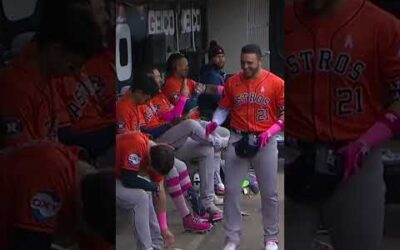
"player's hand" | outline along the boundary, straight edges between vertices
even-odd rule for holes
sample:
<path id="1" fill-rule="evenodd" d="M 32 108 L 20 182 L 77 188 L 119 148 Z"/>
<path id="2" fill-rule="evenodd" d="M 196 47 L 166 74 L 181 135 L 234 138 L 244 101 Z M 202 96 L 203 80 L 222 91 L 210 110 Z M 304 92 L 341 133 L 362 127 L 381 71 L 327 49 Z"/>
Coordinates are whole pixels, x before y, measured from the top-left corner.
<path id="1" fill-rule="evenodd" d="M 171 247 L 175 240 L 173 233 L 168 229 L 167 229 L 163 231 L 162 230 L 161 234 L 164 240 L 164 244 L 165 248 L 169 249 Z"/>
<path id="2" fill-rule="evenodd" d="M 351 175 L 353 174 L 360 168 L 363 156 L 364 156 L 368 153 L 369 149 L 368 145 L 360 141 L 356 141 L 351 143 L 340 149 L 339 150 L 338 152 L 343 155 L 344 159 L 344 179 L 346 179 Z"/>
<path id="3" fill-rule="evenodd" d="M 189 97 L 190 94 L 190 90 L 187 83 L 187 78 L 185 78 L 182 83 L 181 90 L 180 92 L 182 96 L 184 96 Z"/>
<path id="4" fill-rule="evenodd" d="M 195 91 L 197 94 L 201 94 L 205 92 L 206 87 L 207 86 L 201 83 L 197 82 L 196 83 L 195 87 Z"/>
<path id="5" fill-rule="evenodd" d="M 219 125 L 215 122 L 211 122 L 207 124 L 205 129 L 206 135 L 207 138 L 211 133 L 215 131 L 215 130 L 218 126 Z"/>
<path id="6" fill-rule="evenodd" d="M 260 148 L 262 148 L 266 146 L 269 142 L 269 140 L 271 137 L 271 135 L 269 131 L 268 130 L 264 132 L 259 135 Z"/>

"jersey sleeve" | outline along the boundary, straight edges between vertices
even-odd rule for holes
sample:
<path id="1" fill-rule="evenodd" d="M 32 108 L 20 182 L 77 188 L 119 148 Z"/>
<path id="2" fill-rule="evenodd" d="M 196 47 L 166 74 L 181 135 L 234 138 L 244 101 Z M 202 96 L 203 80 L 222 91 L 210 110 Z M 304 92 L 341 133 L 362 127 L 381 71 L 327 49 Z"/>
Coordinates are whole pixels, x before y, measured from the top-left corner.
<path id="1" fill-rule="evenodd" d="M 400 101 L 400 21 L 391 16 L 387 19 L 387 23 L 383 29 L 380 29 L 381 34 L 379 34 L 379 54 L 381 70 L 383 74 L 384 79 L 382 80 L 387 84 L 389 84 L 390 94 L 393 101 Z"/>
<path id="2" fill-rule="evenodd" d="M 117 129 L 117 133 L 122 133 L 128 131 L 130 127 L 128 122 L 129 120 L 129 114 L 125 109 L 122 102 L 118 102 L 116 106 L 116 117 Z"/>
<path id="3" fill-rule="evenodd" d="M 28 141 L 35 137 L 35 129 L 34 129 L 36 120 L 35 115 L 32 104 L 30 102 L 29 94 L 23 93 L 12 93 L 12 94 L 2 92 L 0 100 L 0 120 L 1 126 L 4 131 L 4 145 L 10 146 L 11 145 L 18 145 Z M 12 82 L 2 82 L 2 84 L 12 84 Z M 16 101 L 16 96 L 18 97 Z"/>
<path id="4" fill-rule="evenodd" d="M 128 108 L 122 102 L 117 104 L 116 113 L 117 131 L 118 133 L 122 133 L 128 131 L 138 131 L 140 127 L 140 126 L 144 124 L 144 120 L 143 116 L 136 107 L 132 108 L 135 110 Z"/>
<path id="5" fill-rule="evenodd" d="M 231 85 L 229 81 L 228 80 L 225 84 L 224 90 L 223 97 L 219 102 L 219 106 L 225 109 L 231 109 L 233 105 L 233 97 L 231 91 Z"/>
<path id="6" fill-rule="evenodd" d="M 58 151 L 49 149 L 53 152 L 43 156 L 42 167 L 46 169 L 42 174 L 35 175 L 34 178 L 25 179 L 24 183 L 19 183 L 20 189 L 18 196 L 14 198 L 17 204 L 15 213 L 16 217 L 14 226 L 36 232 L 53 233 L 57 229 L 68 231 L 72 229 L 76 221 L 75 193 L 77 184 L 74 170 L 76 162 L 72 161 Z"/>
<path id="7" fill-rule="evenodd" d="M 167 80 L 162 90 L 163 93 L 170 103 L 175 104 L 178 99 L 181 93 L 174 91 L 172 84 L 173 86 L 173 81 L 167 79 Z"/>

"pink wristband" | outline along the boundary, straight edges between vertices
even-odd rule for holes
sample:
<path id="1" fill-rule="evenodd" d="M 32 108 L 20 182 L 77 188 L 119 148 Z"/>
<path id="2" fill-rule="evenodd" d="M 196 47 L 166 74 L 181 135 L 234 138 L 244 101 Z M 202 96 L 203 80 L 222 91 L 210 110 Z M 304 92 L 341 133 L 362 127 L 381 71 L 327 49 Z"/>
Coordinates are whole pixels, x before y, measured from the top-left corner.
<path id="1" fill-rule="evenodd" d="M 222 95 L 224 90 L 224 86 L 217 86 L 217 93 L 218 95 Z"/>
<path id="2" fill-rule="evenodd" d="M 164 231 L 168 229 L 167 220 L 166 211 L 162 212 L 158 214 L 157 214 L 159 225 L 161 231 Z"/>

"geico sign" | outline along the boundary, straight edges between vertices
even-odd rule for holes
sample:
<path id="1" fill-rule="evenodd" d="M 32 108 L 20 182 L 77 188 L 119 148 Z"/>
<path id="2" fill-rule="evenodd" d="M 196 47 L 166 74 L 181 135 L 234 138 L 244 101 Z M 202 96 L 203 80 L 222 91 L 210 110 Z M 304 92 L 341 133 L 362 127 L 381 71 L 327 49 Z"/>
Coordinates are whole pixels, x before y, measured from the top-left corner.
<path id="1" fill-rule="evenodd" d="M 181 33 L 186 33 L 200 31 L 201 29 L 201 14 L 200 9 L 186 9 L 182 11 L 181 18 L 181 26 L 182 28 Z"/>
<path id="2" fill-rule="evenodd" d="M 164 33 L 167 35 L 171 35 L 171 36 L 175 34 L 175 18 L 174 11 L 172 10 L 168 10 L 158 11 L 150 10 L 148 14 L 148 34 L 159 34 Z"/>
<path id="3" fill-rule="evenodd" d="M 176 24 L 175 14 L 173 10 L 150 10 L 148 14 L 148 34 L 160 34 L 164 33 L 171 36 L 175 34 L 175 30 Z M 181 33 L 186 33 L 200 31 L 201 29 L 201 13 L 200 9 L 184 9 L 182 11 L 180 21 Z"/>

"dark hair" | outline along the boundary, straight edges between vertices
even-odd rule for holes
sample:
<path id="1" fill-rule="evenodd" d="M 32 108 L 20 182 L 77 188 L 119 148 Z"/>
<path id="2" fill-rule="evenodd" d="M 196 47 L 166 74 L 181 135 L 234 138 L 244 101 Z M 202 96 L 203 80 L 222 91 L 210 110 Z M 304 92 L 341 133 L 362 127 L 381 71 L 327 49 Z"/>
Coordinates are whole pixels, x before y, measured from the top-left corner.
<path id="1" fill-rule="evenodd" d="M 258 58 L 260 58 L 262 57 L 262 53 L 260 47 L 256 44 L 248 44 L 243 47 L 242 46 L 241 53 L 246 54 L 256 54 Z"/>
<path id="2" fill-rule="evenodd" d="M 143 91 L 144 94 L 147 94 L 151 96 L 154 96 L 158 94 L 160 89 L 157 83 L 154 78 L 145 71 L 138 71 L 133 77 L 133 83 L 130 88 L 132 92 L 139 90 Z"/>
<path id="3" fill-rule="evenodd" d="M 174 153 L 173 148 L 167 145 L 162 144 L 160 145 L 151 146 L 150 151 L 151 165 L 156 171 L 162 175 L 167 175 L 170 171 L 172 168 L 174 164 Z"/>
<path id="4" fill-rule="evenodd" d="M 114 173 L 111 169 L 110 171 L 104 171 L 94 174 L 89 174 L 82 179 L 81 186 L 81 197 L 83 205 L 83 219 L 90 227 L 94 231 L 105 240 L 111 244 L 115 244 L 115 178 Z"/>
<path id="5" fill-rule="evenodd" d="M 167 75 L 171 75 L 172 74 L 177 62 L 182 59 L 187 57 L 180 53 L 173 53 L 168 57 L 167 62 L 166 69 Z"/>
<path id="6" fill-rule="evenodd" d="M 102 38 L 100 29 L 94 20 L 92 10 L 89 1 L 75 0 L 43 0 L 41 7 L 40 19 L 37 33 L 35 37 L 36 40 L 40 49 L 44 49 L 50 44 L 55 43 L 59 43 L 69 52 L 78 54 L 86 58 L 90 57 L 97 53 L 102 47 Z"/>

